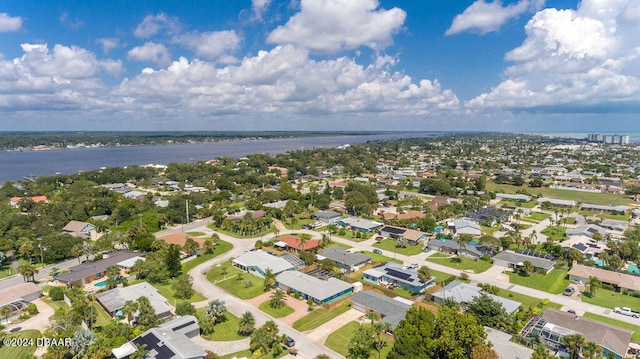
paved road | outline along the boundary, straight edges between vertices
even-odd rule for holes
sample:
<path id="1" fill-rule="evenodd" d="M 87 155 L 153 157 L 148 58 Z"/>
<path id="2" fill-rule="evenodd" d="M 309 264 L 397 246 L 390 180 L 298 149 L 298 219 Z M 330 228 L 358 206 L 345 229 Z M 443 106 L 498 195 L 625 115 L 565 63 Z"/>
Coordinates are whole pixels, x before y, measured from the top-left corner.
<path id="1" fill-rule="evenodd" d="M 61 270 L 68 269 L 79 264 L 77 259 L 71 259 L 66 261 L 54 264 L 48 265 L 43 268 L 39 268 L 39 273 L 35 275 L 35 281 L 48 281 L 50 278 L 50 273 L 54 267 Z M 0 280 L 0 289 L 3 289 L 14 286 L 21 283 L 24 283 L 23 277 L 21 275 L 18 274 L 7 277 Z"/>

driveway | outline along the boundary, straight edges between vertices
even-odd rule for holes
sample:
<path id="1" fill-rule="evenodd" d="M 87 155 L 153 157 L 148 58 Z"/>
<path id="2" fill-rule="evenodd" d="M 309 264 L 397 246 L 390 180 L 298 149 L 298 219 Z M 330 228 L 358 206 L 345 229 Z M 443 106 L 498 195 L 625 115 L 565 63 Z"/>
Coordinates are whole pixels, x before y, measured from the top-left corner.
<path id="1" fill-rule="evenodd" d="M 36 305 L 38 309 L 38 314 L 26 320 L 10 325 L 5 328 L 6 332 L 15 327 L 19 327 L 23 330 L 35 329 L 41 332 L 49 325 L 49 319 L 54 313 L 54 309 L 40 299 L 37 299 L 31 302 Z"/>
<path id="2" fill-rule="evenodd" d="M 360 322 L 364 315 L 365 314 L 354 309 L 349 309 L 348 311 L 336 317 L 317 328 L 304 332 L 307 337 L 319 343 L 324 343 L 328 337 L 328 336 L 342 327 L 352 321 Z"/>

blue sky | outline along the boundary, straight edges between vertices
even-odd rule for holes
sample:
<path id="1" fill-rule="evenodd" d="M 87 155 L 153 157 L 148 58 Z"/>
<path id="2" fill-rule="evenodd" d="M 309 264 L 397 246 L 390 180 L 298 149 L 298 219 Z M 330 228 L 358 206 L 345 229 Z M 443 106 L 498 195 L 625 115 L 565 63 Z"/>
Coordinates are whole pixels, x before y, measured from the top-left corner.
<path id="1" fill-rule="evenodd" d="M 0 1 L 0 123 L 3 130 L 451 130 L 548 131 L 640 131 L 640 2 L 633 0 L 455 0 L 401 0 L 67 1 Z"/>

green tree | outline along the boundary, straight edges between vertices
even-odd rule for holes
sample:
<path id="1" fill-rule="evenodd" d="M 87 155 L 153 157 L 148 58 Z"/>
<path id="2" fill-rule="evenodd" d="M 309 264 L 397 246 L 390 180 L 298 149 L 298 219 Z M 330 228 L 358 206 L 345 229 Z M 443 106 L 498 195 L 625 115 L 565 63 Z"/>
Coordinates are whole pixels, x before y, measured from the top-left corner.
<path id="1" fill-rule="evenodd" d="M 535 348 L 533 353 L 531 359 L 555 359 L 556 357 L 555 355 L 551 354 L 549 350 L 544 346 L 545 345 L 540 344 L 535 347 Z"/>
<path id="2" fill-rule="evenodd" d="M 425 265 L 423 265 L 417 270 L 419 280 L 422 282 L 427 282 L 431 279 L 432 275 L 429 268 Z"/>
<path id="3" fill-rule="evenodd" d="M 275 275 L 270 268 L 267 268 L 265 272 L 264 283 L 264 290 L 266 291 L 270 290 L 275 283 Z"/>
<path id="4" fill-rule="evenodd" d="M 219 322 L 223 318 L 224 318 L 227 312 L 226 305 L 225 307 L 225 302 L 219 299 L 213 299 L 215 300 L 209 301 L 205 309 L 205 315 L 211 318 L 215 323 Z"/>
<path id="5" fill-rule="evenodd" d="M 193 238 L 189 237 L 188 236 L 183 247 L 183 251 L 189 255 L 192 255 L 196 253 L 196 252 L 200 247 L 200 246 Z"/>
<path id="6" fill-rule="evenodd" d="M 377 355 L 378 359 L 381 359 L 382 352 L 383 348 L 387 345 L 387 341 L 385 337 L 385 333 L 389 333 L 392 331 L 392 327 L 390 323 L 386 321 L 381 322 L 373 323 L 372 328 L 375 335 L 374 339 L 373 348 L 377 351 Z"/>
<path id="7" fill-rule="evenodd" d="M 595 342 L 590 341 L 586 343 L 585 343 L 583 347 L 582 348 L 582 354 L 585 359 L 595 359 L 602 358 L 603 350 L 603 348 Z"/>
<path id="8" fill-rule="evenodd" d="M 81 244 L 77 244 L 73 246 L 71 250 L 71 255 L 75 257 L 77 257 L 79 265 L 81 263 L 81 259 L 80 258 L 84 253 L 83 249 Z"/>
<path id="9" fill-rule="evenodd" d="M 486 344 L 482 343 L 482 344 L 477 345 L 472 348 L 470 356 L 470 359 L 500 359 L 500 356 L 490 347 Z"/>
<path id="10" fill-rule="evenodd" d="M 484 293 L 479 296 L 476 296 L 467 306 L 467 312 L 473 314 L 477 319 L 479 323 L 485 326 L 501 329 L 508 323 L 508 315 L 502 304 L 496 301 L 491 297 Z"/>
<path id="11" fill-rule="evenodd" d="M 591 297 L 595 296 L 597 288 L 601 285 L 601 283 L 599 279 L 597 277 L 593 276 L 589 276 L 588 284 L 589 288 L 589 293 Z"/>
<path id="12" fill-rule="evenodd" d="M 586 340 L 582 334 L 570 334 L 568 335 L 564 335 L 560 340 L 566 347 L 567 351 L 569 354 L 571 359 L 578 359 L 580 355 L 581 348 L 585 345 Z"/>
<path id="13" fill-rule="evenodd" d="M 138 323 L 145 328 L 150 328 L 155 326 L 159 323 L 159 319 L 157 317 L 154 309 L 151 305 L 149 300 L 146 296 L 142 296 L 137 299 L 139 316 Z"/>
<path id="14" fill-rule="evenodd" d="M 286 294 L 282 289 L 276 288 L 274 292 L 271 294 L 270 298 L 270 302 L 269 304 L 271 308 L 281 308 L 286 305 L 285 298 L 286 298 Z"/>
<path id="15" fill-rule="evenodd" d="M 172 289 L 173 287 L 175 297 L 179 299 L 190 299 L 194 292 L 193 288 L 192 290 L 193 278 L 189 274 L 183 274 L 176 278 L 172 284 Z"/>
<path id="16" fill-rule="evenodd" d="M 35 281 L 35 274 L 39 273 L 39 271 L 34 265 L 30 264 L 23 264 L 19 266 L 18 265 L 17 272 L 23 276 L 23 280 L 26 282 L 31 282 Z"/>
<path id="17" fill-rule="evenodd" d="M 348 349 L 348 353 L 347 357 L 350 359 L 369 359 L 370 355 L 375 343 L 375 334 L 373 330 L 370 326 L 364 326 L 359 326 L 349 344 Z"/>
<path id="18" fill-rule="evenodd" d="M 137 344 L 136 342 L 134 352 L 128 357 L 131 359 L 144 359 L 148 353 L 149 352 L 146 348 L 148 344 Z"/>
<path id="19" fill-rule="evenodd" d="M 239 323 L 238 333 L 242 335 L 248 335 L 252 333 L 255 329 L 255 318 L 253 314 L 249 311 L 245 311 L 241 317 Z"/>
<path id="20" fill-rule="evenodd" d="M 202 334 L 207 335 L 214 333 L 215 327 L 215 321 L 210 317 L 205 315 L 204 317 L 198 318 L 198 322 Z"/>
<path id="21" fill-rule="evenodd" d="M 178 276 L 181 272 L 182 268 L 180 260 L 180 247 L 174 244 L 172 244 L 167 247 L 165 255 L 165 264 L 170 277 L 174 277 Z"/>
<path id="22" fill-rule="evenodd" d="M 191 303 L 184 301 L 182 302 L 177 303 L 176 308 L 176 315 L 181 315 L 179 316 L 188 315 L 195 315 L 196 311 L 195 307 Z"/>

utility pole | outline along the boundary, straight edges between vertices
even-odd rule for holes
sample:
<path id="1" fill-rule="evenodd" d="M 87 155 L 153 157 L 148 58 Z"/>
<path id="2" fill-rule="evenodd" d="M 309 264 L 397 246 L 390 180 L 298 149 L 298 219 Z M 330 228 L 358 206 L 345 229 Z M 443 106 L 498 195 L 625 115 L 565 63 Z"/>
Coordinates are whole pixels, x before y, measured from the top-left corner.
<path id="1" fill-rule="evenodd" d="M 186 203 L 186 221 L 188 225 L 189 222 L 189 201 L 187 198 Z"/>

